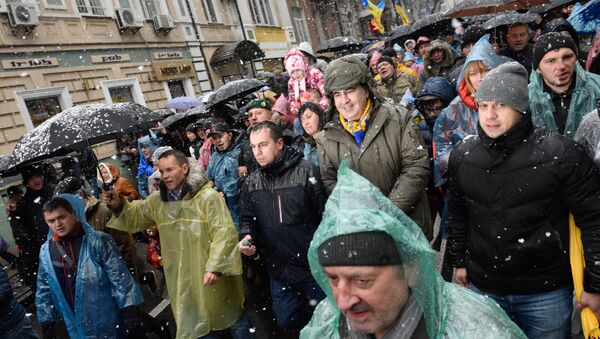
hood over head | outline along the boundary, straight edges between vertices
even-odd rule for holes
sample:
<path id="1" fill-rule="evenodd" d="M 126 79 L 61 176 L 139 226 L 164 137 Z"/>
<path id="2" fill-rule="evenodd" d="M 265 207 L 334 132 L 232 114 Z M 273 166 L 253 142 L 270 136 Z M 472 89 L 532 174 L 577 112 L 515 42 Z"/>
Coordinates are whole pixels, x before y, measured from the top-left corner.
<path id="1" fill-rule="evenodd" d="M 454 64 L 455 54 L 452 49 L 450 45 L 446 42 L 442 40 L 436 39 L 430 43 L 429 47 L 424 56 L 423 61 L 425 69 L 435 66 L 439 65 L 443 67 L 449 67 Z M 441 49 L 444 53 L 444 60 L 439 64 L 433 64 L 431 58 L 431 53 L 437 49 Z"/>
<path id="2" fill-rule="evenodd" d="M 116 176 L 113 171 L 115 166 L 111 164 L 103 162 L 98 164 L 97 174 L 97 178 L 100 183 L 111 184 L 109 183 L 114 183 L 120 173 L 119 172 L 117 168 L 117 170 Z M 103 169 L 109 173 L 109 178 L 110 179 L 106 180 L 102 177 L 101 169 Z M 113 168 L 111 168 L 111 165 L 112 165 Z"/>
<path id="3" fill-rule="evenodd" d="M 141 154 L 141 151 L 142 147 L 146 147 L 150 149 L 151 153 L 151 154 L 155 152 L 158 147 L 160 147 L 160 141 L 159 141 L 157 136 L 152 132 L 148 135 L 146 135 L 138 139 L 138 148 Z"/>
<path id="4" fill-rule="evenodd" d="M 503 63 L 502 59 L 496 53 L 493 48 L 489 41 L 490 35 L 486 34 L 479 39 L 472 48 L 469 54 L 462 67 L 461 71 L 457 80 L 457 90 L 464 76 L 465 71 L 468 64 L 473 61 L 481 61 L 485 63 L 490 69 L 492 69 Z"/>
<path id="5" fill-rule="evenodd" d="M 313 49 L 309 43 L 304 41 L 299 44 L 298 49 L 302 52 L 308 55 L 316 60 L 316 56 L 313 50 Z"/>
<path id="6" fill-rule="evenodd" d="M 54 197 L 62 198 L 67 201 L 73 208 L 76 213 L 76 219 L 80 222 L 86 234 L 92 227 L 88 225 L 86 220 L 85 209 L 82 197 L 79 195 L 75 195 L 67 193 L 62 193 L 64 194 L 59 194 Z"/>
<path id="7" fill-rule="evenodd" d="M 449 105 L 456 95 L 451 84 L 443 77 L 432 77 L 427 80 L 422 86 L 416 96 L 416 106 L 419 111 L 422 111 L 421 105 L 425 101 L 433 99 L 441 99 L 445 102 L 445 106 Z"/>
<path id="8" fill-rule="evenodd" d="M 315 233 L 308 252 L 308 258 L 312 274 L 331 302 L 335 305 L 335 300 L 327 278 L 319 261 L 319 248 L 329 240 L 342 235 L 367 232 L 384 232 L 394 240 L 402 265 L 405 278 L 411 281 L 411 291 L 415 296 L 426 320 L 429 337 L 438 339 L 444 331 L 446 324 L 445 314 L 446 310 L 443 280 L 437 271 L 435 261 L 436 255 L 419 226 L 415 223 L 366 179 L 350 169 L 348 160 L 344 160 L 340 166 L 338 173 L 338 182 L 327 202 L 321 223 Z M 332 323 L 339 324 L 340 312 L 336 306 L 336 312 L 332 316 Z"/>

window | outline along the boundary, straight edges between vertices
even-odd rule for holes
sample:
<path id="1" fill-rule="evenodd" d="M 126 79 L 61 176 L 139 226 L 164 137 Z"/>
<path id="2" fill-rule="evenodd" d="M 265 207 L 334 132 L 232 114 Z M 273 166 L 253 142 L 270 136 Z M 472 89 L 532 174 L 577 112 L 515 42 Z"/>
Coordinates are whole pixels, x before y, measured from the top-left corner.
<path id="1" fill-rule="evenodd" d="M 72 106 L 72 101 L 70 96 L 66 87 L 54 87 L 50 88 L 46 88 L 14 92 L 16 102 L 26 127 L 29 130 L 33 129 L 47 119 Z"/>
<path id="2" fill-rule="evenodd" d="M 167 85 L 172 98 L 181 97 L 186 95 L 183 83 L 183 81 L 179 80 L 172 80 L 167 82 Z"/>
<path id="3" fill-rule="evenodd" d="M 124 79 L 106 80 L 101 82 L 101 86 L 107 103 L 124 102 L 134 102 L 145 106 L 146 103 L 137 78 L 122 78 Z"/>
<path id="4" fill-rule="evenodd" d="M 225 84 L 232 81 L 237 80 L 238 80 L 242 79 L 242 76 L 238 74 L 239 75 L 235 75 L 223 76 L 222 79 L 223 83 Z"/>
<path id="5" fill-rule="evenodd" d="M 145 18 L 151 20 L 155 16 L 159 14 L 160 14 L 160 5 L 157 0 L 140 0 L 141 6 L 143 10 Z"/>
<path id="6" fill-rule="evenodd" d="M 103 5 L 101 0 L 76 0 L 77 5 L 79 13 L 83 15 L 92 16 L 105 16 L 105 9 Z"/>
<path id="7" fill-rule="evenodd" d="M 270 5 L 269 0 L 250 0 L 250 6 L 253 18 L 254 18 L 254 23 L 258 24 L 269 25 L 274 25 L 274 21 Z"/>
<path id="8" fill-rule="evenodd" d="M 131 9 L 132 8 L 130 0 L 120 0 L 118 1 L 119 5 L 119 8 L 127 8 Z"/>
<path id="9" fill-rule="evenodd" d="M 217 15 L 217 11 L 216 13 L 215 8 L 212 0 L 203 0 L 201 1 L 205 17 L 206 17 L 208 22 L 212 22 L 215 23 L 219 21 Z"/>
<path id="10" fill-rule="evenodd" d="M 46 8 L 59 9 L 67 9 L 67 8 L 63 0 L 45 0 L 44 3 Z M 0 7 L 1 9 L 1 4 Z"/>
<path id="11" fill-rule="evenodd" d="M 184 2 L 186 0 L 175 0 L 177 4 L 177 6 L 179 13 L 180 17 L 189 17 L 188 12 L 186 6 Z"/>
<path id="12" fill-rule="evenodd" d="M 296 7 L 292 7 L 291 9 L 293 20 L 294 25 L 296 29 L 298 42 L 303 42 L 305 41 L 310 43 L 308 31 L 304 17 L 303 9 Z"/>
<path id="13" fill-rule="evenodd" d="M 163 84 L 167 99 L 170 100 L 177 97 L 185 96 L 194 97 L 195 94 L 192 81 L 189 77 L 184 79 L 177 79 L 173 80 L 163 81 Z"/>

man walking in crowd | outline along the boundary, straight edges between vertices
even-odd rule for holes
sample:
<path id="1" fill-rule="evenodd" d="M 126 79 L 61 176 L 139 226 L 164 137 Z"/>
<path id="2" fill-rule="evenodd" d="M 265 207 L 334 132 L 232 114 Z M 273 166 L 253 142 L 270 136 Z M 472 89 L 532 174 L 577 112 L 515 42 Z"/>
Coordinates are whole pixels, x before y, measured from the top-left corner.
<path id="1" fill-rule="evenodd" d="M 63 318 L 71 338 L 100 337 L 112 338 L 124 335 L 138 335 L 137 329 L 141 326 L 142 316 L 136 305 L 143 303 L 142 294 L 128 270 L 110 236 L 93 230 L 86 220 L 83 202 L 80 197 L 69 194 L 60 194 L 45 204 L 43 208 L 44 218 L 51 230 L 52 235 L 42 247 L 40 254 L 40 264 L 36 297 L 37 319 L 43 331 L 44 338 L 54 338 L 54 325 L 59 315 Z"/>
<path id="2" fill-rule="evenodd" d="M 328 67 L 325 85 L 327 92 L 331 94 L 334 100 L 334 118 L 317 137 L 321 175 L 326 192 L 331 193 L 337 181 L 337 170 L 343 159 L 351 159 L 351 168 L 367 178 L 418 224 L 428 238 L 432 237 L 431 218 L 425 191 L 429 170 L 429 163 L 426 149 L 420 144 L 417 133 L 412 124 L 412 117 L 406 110 L 379 101 L 368 88 L 368 73 L 367 66 L 357 58 L 352 56 L 345 56 L 332 62 Z"/>
<path id="3" fill-rule="evenodd" d="M 443 281 L 437 272 L 435 254 L 418 226 L 367 180 L 349 169 L 347 162 L 341 165 L 338 183 L 328 201 L 323 220 L 315 233 L 308 255 L 311 270 L 318 283 L 329 296 L 318 305 L 311 321 L 302 331 L 301 339 L 326 338 L 386 338 L 451 338 L 459 339 L 504 338 L 526 338 L 521 331 L 493 301 L 454 284 Z"/>
<path id="4" fill-rule="evenodd" d="M 529 43 L 530 36 L 529 35 L 529 26 L 525 23 L 519 23 L 521 22 L 510 25 L 506 34 L 506 40 L 507 46 L 501 50 L 499 54 L 510 58 L 516 61 L 525 67 L 529 75 L 532 71 L 533 49 L 533 45 Z"/>
<path id="5" fill-rule="evenodd" d="M 309 321 L 312 312 L 307 306 L 308 300 L 320 302 L 325 296 L 312 277 L 306 257 L 307 251 L 314 232 L 318 226 L 325 203 L 325 198 L 318 168 L 304 159 L 302 153 L 284 144 L 283 135 L 279 127 L 271 121 L 264 121 L 250 128 L 250 144 L 260 168 L 252 173 L 244 183 L 244 200 L 241 213 L 240 251 L 247 256 L 254 256 L 258 247 L 265 256 L 268 264 L 273 309 L 278 325 L 283 328 L 299 330 Z"/>
<path id="6" fill-rule="evenodd" d="M 389 98 L 396 104 L 399 104 L 407 90 L 410 90 L 413 95 L 417 92 L 417 78 L 404 72 L 399 71 L 396 69 L 396 65 L 393 59 L 387 56 L 381 56 L 377 61 L 377 67 L 381 80 L 377 82 L 377 90 L 378 94 L 384 97 Z"/>
<path id="7" fill-rule="evenodd" d="M 201 337 L 212 338 L 217 335 L 212 331 L 229 328 L 235 338 L 252 338 L 249 328 L 249 322 L 242 311 L 243 301 L 242 271 L 241 258 L 237 245 L 237 233 L 224 199 L 210 185 L 200 166 L 194 161 L 190 162 L 181 151 L 169 150 L 159 155 L 159 167 L 161 174 L 161 183 L 160 192 L 153 193 L 145 200 L 127 201 L 117 196 L 112 192 L 103 192 L 103 201 L 113 210 L 113 218 L 108 222 L 109 227 L 131 232 L 139 232 L 156 224 L 160 237 L 162 259 L 168 292 L 177 326 L 177 338 L 196 338 Z"/>
<path id="8" fill-rule="evenodd" d="M 249 125 L 250 128 L 263 121 L 271 120 L 273 116 L 272 105 L 270 101 L 266 99 L 254 99 L 241 109 L 248 115 Z M 244 178 L 253 172 L 258 166 L 252 153 L 252 150 L 249 144 L 245 142 L 242 146 L 239 159 L 239 164 L 238 173 L 241 178 Z"/>
<path id="9" fill-rule="evenodd" d="M 600 96 L 600 76 L 585 71 L 577 61 L 578 50 L 574 42 L 571 38 L 556 32 L 552 32 L 543 35 L 536 41 L 533 54 L 533 66 L 535 71 L 530 75 L 529 93 L 532 117 L 534 125 L 556 131 L 572 139 L 581 121 L 585 115 L 596 108 L 596 101 Z"/>
<path id="10" fill-rule="evenodd" d="M 8 203 L 12 208 L 9 209 L 10 224 L 13 234 L 21 259 L 21 269 L 20 274 L 23 282 L 35 291 L 36 287 L 40 248 L 46 240 L 48 233 L 48 227 L 44 220 L 42 209 L 44 205 L 50 198 L 53 190 L 45 180 L 41 167 L 31 167 L 26 169 L 22 173 L 22 177 L 26 187 L 25 195 L 16 204 Z"/>
<path id="11" fill-rule="evenodd" d="M 573 289 L 568 250 L 569 238 L 569 213 L 573 214 L 577 225 L 580 229 L 585 258 L 584 291 L 581 297 L 581 305 L 590 307 L 598 318 L 600 314 L 600 246 L 596 240 L 600 227 L 600 173 L 582 148 L 567 138 L 544 129 L 534 128 L 528 108 L 527 70 L 515 61 L 494 68 L 481 82 L 476 95 L 479 114 L 478 138 L 467 138 L 452 151 L 449 163 L 449 242 L 451 259 L 459 283 L 494 299 L 523 330 L 529 338 L 568 338 L 570 334 Z"/>

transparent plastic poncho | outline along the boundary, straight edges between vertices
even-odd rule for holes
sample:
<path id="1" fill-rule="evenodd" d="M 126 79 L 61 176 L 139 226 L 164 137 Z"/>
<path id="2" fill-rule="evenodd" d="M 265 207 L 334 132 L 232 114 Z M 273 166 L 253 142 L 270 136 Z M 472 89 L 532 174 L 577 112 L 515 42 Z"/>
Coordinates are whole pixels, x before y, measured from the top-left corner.
<path id="1" fill-rule="evenodd" d="M 585 116 L 577 129 L 574 140 L 582 144 L 585 148 L 589 156 L 593 159 L 596 166 L 600 169 L 600 112 L 596 109 Z"/>
<path id="2" fill-rule="evenodd" d="M 406 279 L 415 282 L 411 290 L 416 295 L 418 303 L 422 310 L 430 338 L 526 338 L 522 331 L 510 320 L 504 311 L 489 298 L 475 293 L 458 285 L 444 282 L 436 268 L 436 252 L 432 250 L 421 229 L 374 186 L 364 178 L 348 168 L 348 162 L 344 161 L 339 169 L 337 185 L 328 200 L 322 222 L 315 233 L 309 249 L 308 256 L 312 274 L 327 296 L 317 307 L 311 321 L 301 332 L 301 338 L 340 338 L 339 332 L 340 312 L 335 303 L 331 289 L 323 269 L 318 260 L 318 247 L 329 239 L 338 235 L 368 231 L 384 231 L 394 238 L 402 261 Z"/>

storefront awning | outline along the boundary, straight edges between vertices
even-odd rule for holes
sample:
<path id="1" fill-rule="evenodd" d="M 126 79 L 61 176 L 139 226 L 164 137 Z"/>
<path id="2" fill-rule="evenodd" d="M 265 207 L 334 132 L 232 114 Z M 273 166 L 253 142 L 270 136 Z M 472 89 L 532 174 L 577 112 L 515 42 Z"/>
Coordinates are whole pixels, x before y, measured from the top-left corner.
<path id="1" fill-rule="evenodd" d="M 211 57 L 210 64 L 211 66 L 216 67 L 232 61 L 235 59 L 239 59 L 242 61 L 249 61 L 263 58 L 265 54 L 256 43 L 248 40 L 244 40 L 220 46 Z"/>

